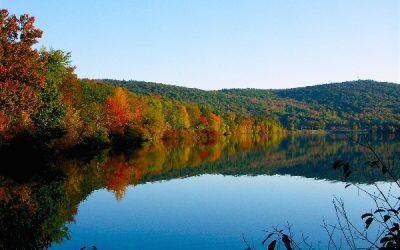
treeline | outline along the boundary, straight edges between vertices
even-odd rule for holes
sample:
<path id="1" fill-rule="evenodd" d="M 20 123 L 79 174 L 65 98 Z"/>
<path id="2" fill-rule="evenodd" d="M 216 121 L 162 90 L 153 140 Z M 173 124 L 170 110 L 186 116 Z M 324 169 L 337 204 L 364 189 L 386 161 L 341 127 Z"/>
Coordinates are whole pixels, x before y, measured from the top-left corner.
<path id="1" fill-rule="evenodd" d="M 223 111 L 216 109 L 209 104 L 200 104 L 184 100 L 173 100 L 162 95 L 136 93 L 122 87 L 87 79 L 78 79 L 70 62 L 70 54 L 60 50 L 34 49 L 34 45 L 41 36 L 43 32 L 34 26 L 35 19 L 27 15 L 18 17 L 9 14 L 7 10 L 0 10 L 0 139 L 9 139 L 22 134 L 29 134 L 54 145 L 69 146 L 87 142 L 108 143 L 114 139 L 119 142 L 157 139 L 190 137 L 204 141 L 211 141 L 220 135 L 236 133 L 259 133 L 268 134 L 284 132 L 278 121 L 268 117 L 256 116 L 241 112 Z"/>
<path id="2" fill-rule="evenodd" d="M 279 121 L 283 127 L 289 130 L 315 129 L 334 130 L 370 130 L 374 132 L 394 132 L 400 128 L 400 84 L 377 82 L 369 80 L 361 80 L 349 82 L 326 84 L 307 87 L 282 90 L 242 89 L 227 89 L 211 91 L 138 81 L 120 81 L 106 79 L 102 81 L 127 88 L 132 91 L 144 94 L 156 94 L 177 100 L 187 100 L 198 103 L 211 105 L 221 112 L 231 111 L 238 112 L 253 116 L 262 116 Z"/>

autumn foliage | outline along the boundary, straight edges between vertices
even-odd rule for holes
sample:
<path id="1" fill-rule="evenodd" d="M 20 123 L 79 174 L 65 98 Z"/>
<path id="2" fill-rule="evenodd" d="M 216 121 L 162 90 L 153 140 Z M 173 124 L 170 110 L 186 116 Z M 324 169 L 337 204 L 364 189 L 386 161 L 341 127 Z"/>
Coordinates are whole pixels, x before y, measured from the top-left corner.
<path id="1" fill-rule="evenodd" d="M 1 126 L 2 130 L 18 130 L 32 126 L 32 116 L 38 109 L 41 105 L 38 95 L 38 91 L 45 86 L 45 64 L 46 58 L 42 58 L 37 51 L 32 48 L 32 47 L 42 35 L 42 31 L 34 27 L 34 18 L 27 15 L 22 15 L 18 18 L 14 15 L 9 15 L 8 10 L 0 10 L 0 102 Z"/>
<path id="2" fill-rule="evenodd" d="M 38 51 L 33 46 L 41 36 L 42 32 L 34 26 L 35 18 L 23 14 L 19 18 L 5 10 L 0 10 L 0 138 L 12 138 L 20 132 L 26 132 L 50 146 L 67 147 L 72 147 L 78 144 L 86 144 L 91 143 L 96 145 L 131 140 L 136 141 L 166 139 L 170 140 L 187 138 L 205 143 L 213 143 L 219 135 L 237 133 L 251 133 L 256 132 L 269 133 L 273 130 L 268 129 L 265 122 L 260 125 L 260 121 L 255 118 L 231 113 L 216 112 L 211 106 L 184 101 L 173 100 L 157 95 L 145 95 L 132 92 L 123 87 L 118 87 L 100 81 L 84 79 L 78 79 L 70 62 L 70 53 L 52 49 L 48 50 L 43 48 Z"/>
<path id="3" fill-rule="evenodd" d="M 106 113 L 106 123 L 109 130 L 113 133 L 124 133 L 124 129 L 128 124 L 128 123 L 132 118 L 133 116 L 131 111 L 131 107 L 128 95 L 124 89 L 117 87 L 114 94 L 107 98 L 105 105 Z"/>

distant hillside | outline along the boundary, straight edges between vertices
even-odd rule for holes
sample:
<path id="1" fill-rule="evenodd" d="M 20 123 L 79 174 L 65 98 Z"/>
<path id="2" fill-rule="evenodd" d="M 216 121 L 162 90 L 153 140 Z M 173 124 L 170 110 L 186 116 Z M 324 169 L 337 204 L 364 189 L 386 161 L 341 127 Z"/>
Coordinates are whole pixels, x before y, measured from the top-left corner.
<path id="1" fill-rule="evenodd" d="M 369 81 L 354 81 L 352 82 L 336 83 L 299 88 L 275 91 L 276 94 L 283 98 L 289 98 L 305 102 L 312 100 L 314 102 L 318 104 L 327 106 L 333 109 L 340 108 L 341 111 L 353 113 L 360 113 L 366 110 L 377 110 L 377 111 L 386 109 L 394 111 L 398 114 L 400 110 L 400 84 Z"/>
<path id="2" fill-rule="evenodd" d="M 400 84 L 381 82 L 362 80 L 339 83 L 333 83 L 299 88 L 276 90 L 250 89 L 226 89 L 214 91 L 208 91 L 192 88 L 138 81 L 102 80 L 105 82 L 125 87 L 134 92 L 144 94 L 153 94 L 175 99 L 194 102 L 211 107 L 220 113 L 235 112 L 251 115 L 272 117 L 279 120 L 286 128 L 299 129 L 362 129 L 379 128 L 386 129 L 392 127 L 398 127 L 400 123 Z"/>
<path id="3" fill-rule="evenodd" d="M 205 105 L 210 105 L 219 111 L 224 112 L 243 112 L 251 114 L 264 114 L 265 110 L 263 106 L 264 105 L 252 104 L 251 97 L 244 97 L 235 95 L 227 94 L 222 91 L 208 91 L 194 88 L 190 88 L 149 82 L 137 81 L 126 81 L 108 80 L 103 80 L 103 81 L 116 85 L 125 87 L 131 91 L 141 94 L 154 94 L 174 99 L 188 101 L 198 103 Z"/>

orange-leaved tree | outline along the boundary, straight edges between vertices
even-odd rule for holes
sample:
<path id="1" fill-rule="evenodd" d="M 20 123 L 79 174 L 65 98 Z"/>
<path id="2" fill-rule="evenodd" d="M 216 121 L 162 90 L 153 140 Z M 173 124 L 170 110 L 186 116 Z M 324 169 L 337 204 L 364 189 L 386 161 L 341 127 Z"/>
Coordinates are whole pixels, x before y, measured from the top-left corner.
<path id="1" fill-rule="evenodd" d="M 111 133 L 123 134 L 125 130 L 132 118 L 132 112 L 129 97 L 127 91 L 120 87 L 116 87 L 114 94 L 108 97 L 105 104 L 106 112 L 106 121 L 107 127 Z"/>
<path id="2" fill-rule="evenodd" d="M 0 132 L 13 132 L 32 127 L 32 118 L 42 103 L 38 97 L 38 91 L 44 87 L 45 83 L 45 66 L 46 58 L 40 56 L 37 50 L 33 49 L 32 47 L 42 35 L 42 31 L 34 27 L 34 23 L 35 19 L 26 14 L 22 15 L 18 18 L 14 15 L 10 15 L 7 10 L 2 9 L 0 12 L 0 109 L 1 119 Z"/>

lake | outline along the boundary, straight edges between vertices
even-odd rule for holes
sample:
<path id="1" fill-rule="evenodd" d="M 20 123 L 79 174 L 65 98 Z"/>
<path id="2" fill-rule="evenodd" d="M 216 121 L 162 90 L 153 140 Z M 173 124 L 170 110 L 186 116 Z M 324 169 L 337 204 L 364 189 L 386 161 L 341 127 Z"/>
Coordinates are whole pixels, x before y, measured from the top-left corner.
<path id="1" fill-rule="evenodd" d="M 304 234 L 316 249 L 326 248 L 328 236 L 321 226 L 324 221 L 329 224 L 336 224 L 337 220 L 332 201 L 335 196 L 344 200 L 349 218 L 362 227 L 363 223 L 360 216 L 374 207 L 373 202 L 353 185 L 346 189 L 342 171 L 333 169 L 333 164 L 337 159 L 350 162 L 352 173 L 347 181 L 372 191 L 376 182 L 385 190 L 394 185 L 378 170 L 365 165 L 373 156 L 364 144 L 368 141 L 386 161 L 394 162 L 400 158 L 400 141 L 393 137 L 372 137 L 367 139 L 357 134 L 334 134 L 330 135 L 293 135 L 264 137 L 247 135 L 224 137 L 210 144 L 203 144 L 192 142 L 167 142 L 147 143 L 139 147 L 121 150 L 107 149 L 90 156 L 64 155 L 38 162 L 36 155 L 32 161 L 22 153 L 12 161 L 5 163 L 9 168 L 0 176 L 1 230 L 0 248 L 9 246 L 31 248 L 48 246 L 52 249 L 78 249 L 95 245 L 99 249 L 246 249 L 246 243 L 256 249 L 264 248 L 261 242 L 272 227 L 283 228 L 289 223 L 296 238 Z M 38 164 L 44 165 L 33 171 L 28 168 Z M 24 165 L 24 170 L 16 169 L 18 165 Z"/>

